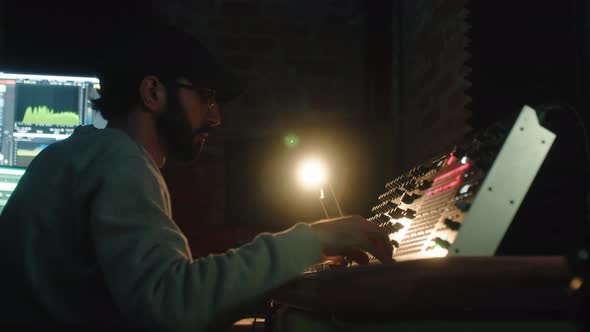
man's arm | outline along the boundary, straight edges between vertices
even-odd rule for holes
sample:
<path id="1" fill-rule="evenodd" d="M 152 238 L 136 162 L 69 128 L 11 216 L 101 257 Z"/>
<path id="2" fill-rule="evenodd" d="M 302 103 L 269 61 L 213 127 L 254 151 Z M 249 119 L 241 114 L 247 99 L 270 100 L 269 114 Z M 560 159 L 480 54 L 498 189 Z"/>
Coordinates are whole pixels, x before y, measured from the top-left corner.
<path id="1" fill-rule="evenodd" d="M 186 240 L 178 228 L 170 218 L 166 206 L 165 189 L 158 184 L 157 177 L 140 158 L 133 158 L 113 166 L 102 180 L 93 198 L 91 214 L 94 242 L 105 279 L 115 301 L 124 315 L 133 325 L 165 328 L 198 330 L 208 325 L 218 314 L 230 311 L 298 275 L 321 258 L 321 246 L 318 238 L 308 225 L 300 224 L 283 233 L 259 235 L 250 243 L 221 255 L 212 255 L 195 261 L 191 259 Z"/>

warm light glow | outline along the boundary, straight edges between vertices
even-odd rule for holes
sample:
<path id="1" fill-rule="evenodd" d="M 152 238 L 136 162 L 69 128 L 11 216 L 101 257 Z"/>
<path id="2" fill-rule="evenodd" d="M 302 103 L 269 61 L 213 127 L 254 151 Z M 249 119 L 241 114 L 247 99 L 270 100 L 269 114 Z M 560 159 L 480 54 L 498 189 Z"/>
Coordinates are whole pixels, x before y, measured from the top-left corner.
<path id="1" fill-rule="evenodd" d="M 412 223 L 412 220 L 405 217 L 401 217 L 403 218 L 396 219 L 393 223 L 401 223 L 404 227 L 394 233 L 389 234 L 390 241 L 391 240 L 395 240 L 399 242 L 401 244 L 406 234 Z"/>
<path id="2" fill-rule="evenodd" d="M 450 155 L 450 156 L 447 160 L 446 165 L 449 166 L 453 164 L 456 160 L 457 159 L 454 155 Z"/>
<path id="3" fill-rule="evenodd" d="M 425 252 L 425 256 L 430 258 L 441 257 L 446 257 L 448 254 L 448 250 L 440 247 L 435 247 L 431 250 L 429 250 Z"/>
<path id="4" fill-rule="evenodd" d="M 579 277 L 575 277 L 571 280 L 570 285 L 570 289 L 574 291 L 575 291 L 579 290 L 582 286 L 584 281 L 583 278 Z"/>
<path id="5" fill-rule="evenodd" d="M 300 182 L 307 187 L 314 187 L 312 188 L 320 187 L 324 184 L 327 178 L 326 168 L 324 164 L 320 160 L 314 159 L 309 159 L 302 163 L 299 169 L 298 173 Z"/>

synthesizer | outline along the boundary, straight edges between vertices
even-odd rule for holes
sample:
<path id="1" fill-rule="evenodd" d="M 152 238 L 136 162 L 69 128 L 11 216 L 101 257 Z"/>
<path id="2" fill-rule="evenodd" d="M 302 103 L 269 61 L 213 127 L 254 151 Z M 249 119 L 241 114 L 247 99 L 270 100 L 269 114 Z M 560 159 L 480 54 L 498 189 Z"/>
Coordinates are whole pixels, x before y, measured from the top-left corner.
<path id="1" fill-rule="evenodd" d="M 394 247 L 393 259 L 399 261 L 451 256 L 493 256 L 496 251 L 546 157 L 556 137 L 554 133 L 540 125 L 536 111 L 526 105 L 514 119 L 498 122 L 482 131 L 469 136 L 449 151 L 416 166 L 387 183 L 375 206 L 371 208 L 372 215 L 367 219 L 377 224 L 387 232 Z"/>

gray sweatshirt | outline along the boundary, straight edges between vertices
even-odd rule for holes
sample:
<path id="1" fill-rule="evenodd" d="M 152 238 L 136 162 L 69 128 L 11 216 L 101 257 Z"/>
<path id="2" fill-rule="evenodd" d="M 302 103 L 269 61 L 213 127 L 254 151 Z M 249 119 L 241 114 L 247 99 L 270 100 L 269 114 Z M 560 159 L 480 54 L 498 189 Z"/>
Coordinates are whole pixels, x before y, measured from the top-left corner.
<path id="1" fill-rule="evenodd" d="M 321 258 L 321 244 L 308 225 L 299 224 L 281 233 L 259 235 L 250 243 L 221 255 L 213 255 L 197 260 L 192 259 L 185 237 L 172 219 L 169 193 L 160 171 L 145 149 L 119 129 L 98 129 L 86 126 L 77 128 L 73 135 L 46 148 L 32 162 L 0 215 L 0 259 L 3 267 L 0 273 L 0 289 L 1 299 L 0 322 L 27 323 L 47 323 L 135 326 L 163 329 L 198 331 L 244 304 L 298 275 Z"/>

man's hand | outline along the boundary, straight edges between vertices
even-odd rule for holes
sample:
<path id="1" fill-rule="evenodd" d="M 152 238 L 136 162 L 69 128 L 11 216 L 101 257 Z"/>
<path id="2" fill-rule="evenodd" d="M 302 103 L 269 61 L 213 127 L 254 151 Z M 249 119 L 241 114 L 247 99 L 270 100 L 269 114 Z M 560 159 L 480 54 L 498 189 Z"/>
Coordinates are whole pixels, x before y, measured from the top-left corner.
<path id="1" fill-rule="evenodd" d="M 364 251 L 368 252 L 384 263 L 388 263 L 392 262 L 392 255 L 393 249 L 388 236 L 380 227 L 368 221 L 364 217 L 354 215 L 343 217 L 318 221 L 311 224 L 312 228 L 315 232 L 322 244 L 323 252 L 325 256 L 347 256 L 361 264 L 369 261 Z"/>

